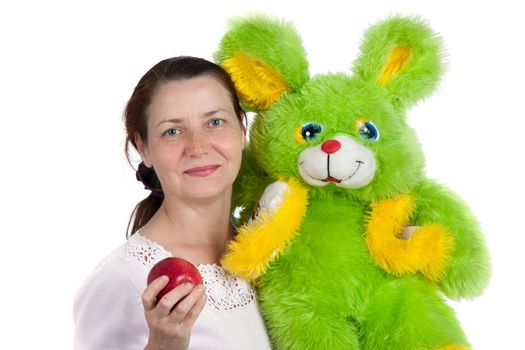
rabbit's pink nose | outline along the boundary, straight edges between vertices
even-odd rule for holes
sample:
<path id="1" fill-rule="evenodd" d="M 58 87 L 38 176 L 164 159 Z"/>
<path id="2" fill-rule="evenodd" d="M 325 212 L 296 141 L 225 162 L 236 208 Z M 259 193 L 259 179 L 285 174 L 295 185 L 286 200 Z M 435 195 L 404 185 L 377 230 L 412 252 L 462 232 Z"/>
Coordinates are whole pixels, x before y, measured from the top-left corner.
<path id="1" fill-rule="evenodd" d="M 326 153 L 329 154 L 335 153 L 335 152 L 341 148 L 341 144 L 339 141 L 335 140 L 326 140 L 321 146 L 321 150 Z"/>

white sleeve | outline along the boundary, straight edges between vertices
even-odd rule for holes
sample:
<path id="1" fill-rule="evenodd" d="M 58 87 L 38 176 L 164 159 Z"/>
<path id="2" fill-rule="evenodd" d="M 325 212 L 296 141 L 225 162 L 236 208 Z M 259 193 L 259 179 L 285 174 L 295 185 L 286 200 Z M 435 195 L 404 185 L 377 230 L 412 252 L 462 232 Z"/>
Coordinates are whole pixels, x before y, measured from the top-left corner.
<path id="1" fill-rule="evenodd" d="M 99 266 L 88 279 L 77 293 L 74 304 L 73 315 L 75 326 L 75 349 L 82 350 L 104 350 L 109 349 L 116 350 L 120 349 L 124 350 L 144 349 L 148 338 L 148 329 L 144 314 L 141 298 L 142 291 L 138 291 L 118 263 L 113 261 Z"/>

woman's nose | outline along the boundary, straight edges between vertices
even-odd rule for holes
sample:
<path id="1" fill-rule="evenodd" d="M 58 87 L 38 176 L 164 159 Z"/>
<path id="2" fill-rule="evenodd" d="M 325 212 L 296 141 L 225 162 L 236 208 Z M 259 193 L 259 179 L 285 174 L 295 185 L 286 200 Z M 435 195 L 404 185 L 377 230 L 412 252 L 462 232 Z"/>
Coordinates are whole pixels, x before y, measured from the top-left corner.
<path id="1" fill-rule="evenodd" d="M 186 148 L 188 155 L 196 157 L 203 155 L 208 153 L 210 144 L 209 135 L 207 135 L 203 132 L 199 131 L 192 131 L 188 133 L 187 146 Z"/>

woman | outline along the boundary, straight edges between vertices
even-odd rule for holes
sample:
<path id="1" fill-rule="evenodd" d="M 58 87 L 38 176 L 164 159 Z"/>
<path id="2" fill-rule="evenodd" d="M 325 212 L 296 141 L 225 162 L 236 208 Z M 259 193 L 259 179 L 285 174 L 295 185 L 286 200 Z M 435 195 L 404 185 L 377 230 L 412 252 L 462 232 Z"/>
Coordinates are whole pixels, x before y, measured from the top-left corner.
<path id="1" fill-rule="evenodd" d="M 130 142 L 143 158 L 136 175 L 152 193 L 137 206 L 132 217 L 131 235 L 127 242 L 101 262 L 75 297 L 74 314 L 76 328 L 75 343 L 77 349 L 269 349 L 270 345 L 257 305 L 253 289 L 244 281 L 225 274 L 218 263 L 227 243 L 236 234 L 230 218 L 232 185 L 239 171 L 245 139 L 244 113 L 240 107 L 232 82 L 226 72 L 218 66 L 203 59 L 191 57 L 177 57 L 159 62 L 141 78 L 124 110 L 127 133 L 126 152 Z M 182 257 L 196 265 L 203 276 L 204 286 L 180 285 L 156 302 L 157 295 L 169 280 L 161 276 L 146 287 L 146 281 L 149 270 L 156 262 L 168 256 Z"/>

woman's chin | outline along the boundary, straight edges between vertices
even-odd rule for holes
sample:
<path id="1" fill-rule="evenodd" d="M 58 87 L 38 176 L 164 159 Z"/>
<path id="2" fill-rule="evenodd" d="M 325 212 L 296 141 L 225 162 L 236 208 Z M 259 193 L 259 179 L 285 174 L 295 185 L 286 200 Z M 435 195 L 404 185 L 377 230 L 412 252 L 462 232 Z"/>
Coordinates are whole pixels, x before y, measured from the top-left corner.
<path id="1" fill-rule="evenodd" d="M 185 200 L 211 200 L 218 199 L 224 196 L 228 196 L 228 201 L 231 200 L 231 192 L 232 186 L 219 186 L 216 182 L 215 184 L 207 183 L 203 183 L 195 186 L 188 186 L 185 192 L 183 196 Z"/>

